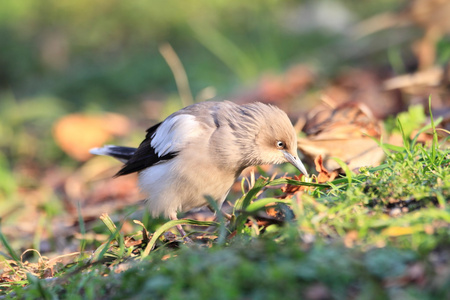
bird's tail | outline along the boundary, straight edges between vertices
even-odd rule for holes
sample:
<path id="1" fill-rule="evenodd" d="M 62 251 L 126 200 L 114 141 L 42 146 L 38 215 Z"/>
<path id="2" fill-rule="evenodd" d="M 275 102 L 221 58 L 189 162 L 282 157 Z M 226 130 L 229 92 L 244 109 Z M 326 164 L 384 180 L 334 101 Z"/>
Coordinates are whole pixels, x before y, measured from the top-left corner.
<path id="1" fill-rule="evenodd" d="M 108 145 L 98 148 L 93 148 L 89 151 L 91 154 L 98 155 L 104 155 L 113 157 L 125 163 L 133 156 L 137 149 L 132 147 L 128 147 L 109 145 Z"/>

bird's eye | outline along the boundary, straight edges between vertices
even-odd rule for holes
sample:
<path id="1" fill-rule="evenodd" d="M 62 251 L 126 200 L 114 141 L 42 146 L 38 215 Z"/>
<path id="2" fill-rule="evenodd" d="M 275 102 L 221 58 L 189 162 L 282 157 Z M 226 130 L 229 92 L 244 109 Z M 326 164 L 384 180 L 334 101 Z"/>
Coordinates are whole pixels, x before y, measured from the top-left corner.
<path id="1" fill-rule="evenodd" d="M 279 149 L 284 149 L 285 147 L 285 143 L 281 141 L 277 141 L 276 143 L 276 147 Z"/>

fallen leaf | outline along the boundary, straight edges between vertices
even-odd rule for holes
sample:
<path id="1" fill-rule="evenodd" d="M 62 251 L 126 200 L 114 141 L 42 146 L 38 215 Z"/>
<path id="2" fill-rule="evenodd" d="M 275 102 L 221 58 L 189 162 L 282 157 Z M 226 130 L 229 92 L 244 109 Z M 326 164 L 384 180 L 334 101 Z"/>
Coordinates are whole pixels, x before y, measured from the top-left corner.
<path id="1" fill-rule="evenodd" d="M 329 181 L 333 181 L 339 174 L 340 173 L 336 170 L 329 172 L 323 165 L 323 159 L 321 155 L 320 155 L 316 157 L 315 161 L 316 171 L 319 173 L 317 177 L 317 182 L 320 183 L 324 183 Z"/>
<path id="2" fill-rule="evenodd" d="M 393 237 L 397 236 L 408 235 L 413 233 L 416 231 L 411 227 L 403 227 L 393 226 L 387 228 L 382 231 L 382 234 L 385 235 Z"/>
<path id="3" fill-rule="evenodd" d="M 129 132 L 130 125 L 127 118 L 118 114 L 108 113 L 103 115 L 94 115 L 72 114 L 65 116 L 57 121 L 53 127 L 53 135 L 56 143 L 60 146 L 62 150 L 75 159 L 83 162 L 92 156 L 89 152 L 91 148 L 100 146 L 112 138 L 112 136 L 120 135 L 124 135 Z"/>
<path id="4" fill-rule="evenodd" d="M 309 187 L 300 185 L 296 185 L 286 184 L 285 186 L 281 187 L 281 189 L 284 194 L 279 198 L 288 198 L 286 199 L 292 198 L 295 194 L 300 193 L 309 189 L 311 188 Z M 293 179 L 299 181 L 301 180 L 302 175 L 299 176 L 295 175 Z"/>
<path id="5" fill-rule="evenodd" d="M 336 169 L 340 168 L 339 164 L 329 158 L 334 157 L 338 157 L 349 165 L 350 169 L 357 169 L 363 166 L 377 166 L 384 157 L 384 152 L 372 138 L 379 139 L 383 131 L 381 122 L 376 119 L 365 105 L 356 103 L 348 103 L 335 109 L 322 112 L 310 118 L 305 126 L 304 131 L 308 137 L 298 139 L 298 148 L 306 155 L 308 160 L 313 161 L 318 155 L 322 156 L 324 161 L 323 165 L 328 169 Z"/>

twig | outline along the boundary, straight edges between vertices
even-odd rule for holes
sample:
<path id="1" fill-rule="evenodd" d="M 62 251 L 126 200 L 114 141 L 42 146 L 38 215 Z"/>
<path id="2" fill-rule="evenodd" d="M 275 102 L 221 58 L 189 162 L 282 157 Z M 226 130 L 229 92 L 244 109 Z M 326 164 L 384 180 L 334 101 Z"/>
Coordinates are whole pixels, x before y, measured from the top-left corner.
<path id="1" fill-rule="evenodd" d="M 160 52 L 169 66 L 174 76 L 177 87 L 183 106 L 187 106 L 194 103 L 193 97 L 190 89 L 188 80 L 187 75 L 183 66 L 179 58 L 171 45 L 166 43 L 159 47 Z"/>

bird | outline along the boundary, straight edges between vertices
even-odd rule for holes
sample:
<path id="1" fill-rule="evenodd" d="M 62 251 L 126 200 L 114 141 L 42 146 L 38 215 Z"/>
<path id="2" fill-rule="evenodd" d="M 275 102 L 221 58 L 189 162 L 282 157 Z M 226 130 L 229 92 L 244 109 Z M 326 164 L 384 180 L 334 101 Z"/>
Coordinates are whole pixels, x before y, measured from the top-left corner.
<path id="1" fill-rule="evenodd" d="M 306 176 L 309 176 L 297 153 L 297 134 L 287 114 L 276 106 L 259 102 L 239 105 L 229 101 L 206 101 L 193 104 L 173 113 L 163 121 L 149 128 L 144 139 L 138 148 L 109 145 L 89 150 L 91 154 L 111 156 L 123 162 L 123 166 L 115 176 L 121 176 L 137 172 L 139 187 L 147 196 L 147 207 L 153 216 L 164 216 L 177 221 L 177 212 L 185 212 L 208 205 L 207 197 L 212 198 L 221 207 L 233 184 L 245 168 L 252 166 L 290 163 Z M 187 234 L 179 224 L 176 228 L 184 238 Z"/>

